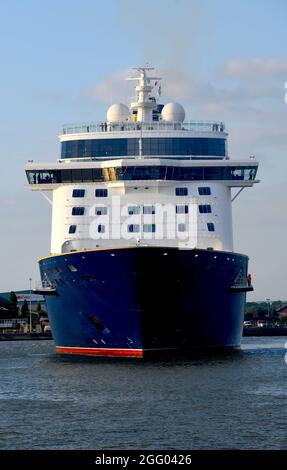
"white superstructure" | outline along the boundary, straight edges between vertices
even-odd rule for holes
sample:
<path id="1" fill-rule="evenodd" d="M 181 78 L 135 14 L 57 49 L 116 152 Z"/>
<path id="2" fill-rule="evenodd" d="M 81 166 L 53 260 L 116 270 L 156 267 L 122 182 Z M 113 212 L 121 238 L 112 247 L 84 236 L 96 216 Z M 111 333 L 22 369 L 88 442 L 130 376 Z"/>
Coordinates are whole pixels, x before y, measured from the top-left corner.
<path id="1" fill-rule="evenodd" d="M 146 76 L 150 68 L 142 67 L 138 69 L 139 77 L 132 77 L 136 82 L 137 101 L 132 102 L 130 111 L 124 104 L 114 104 L 109 108 L 106 121 L 97 124 L 93 123 L 65 127 L 60 137 L 62 156 L 55 164 L 27 164 L 26 169 L 30 188 L 44 193 L 52 205 L 52 224 L 51 253 L 55 254 L 98 247 L 105 248 L 136 245 L 193 247 L 226 251 L 233 251 L 232 220 L 232 201 L 242 189 L 254 185 L 258 163 L 253 158 L 242 161 L 230 161 L 227 152 L 227 134 L 222 122 L 185 122 L 185 111 L 179 103 L 168 103 L 164 107 L 157 104 L 153 91 L 158 89 L 160 78 Z"/>

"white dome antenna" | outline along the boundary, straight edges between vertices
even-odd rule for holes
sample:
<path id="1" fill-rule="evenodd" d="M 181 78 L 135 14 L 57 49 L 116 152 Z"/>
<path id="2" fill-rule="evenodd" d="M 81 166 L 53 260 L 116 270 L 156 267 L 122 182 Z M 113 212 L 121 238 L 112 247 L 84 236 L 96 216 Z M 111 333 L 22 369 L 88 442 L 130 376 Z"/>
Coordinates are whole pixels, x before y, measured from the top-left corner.
<path id="1" fill-rule="evenodd" d="M 127 122 L 130 118 L 130 112 L 127 106 L 121 103 L 117 104 L 114 104 L 110 106 L 107 112 L 107 121 L 110 123 L 123 123 Z"/>
<path id="2" fill-rule="evenodd" d="M 182 123 L 184 121 L 185 117 L 185 111 L 183 107 L 178 103 L 173 102 L 166 104 L 163 108 L 161 113 L 163 121 L 170 122 Z"/>

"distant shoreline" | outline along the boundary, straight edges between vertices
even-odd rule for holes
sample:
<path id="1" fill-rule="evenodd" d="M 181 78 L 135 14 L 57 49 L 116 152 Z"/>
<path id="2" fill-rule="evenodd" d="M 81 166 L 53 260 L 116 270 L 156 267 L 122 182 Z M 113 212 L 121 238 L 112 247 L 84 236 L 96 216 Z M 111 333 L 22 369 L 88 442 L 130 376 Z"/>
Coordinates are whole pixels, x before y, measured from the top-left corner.
<path id="1" fill-rule="evenodd" d="M 243 337 L 260 336 L 262 337 L 267 336 L 287 336 L 287 327 L 248 327 L 243 329 Z M 45 333 L 6 333 L 0 334 L 0 341 L 11 341 L 44 340 L 54 340 L 50 332 Z"/>
<path id="2" fill-rule="evenodd" d="M 247 327 L 243 329 L 243 336 L 287 336 L 287 327 Z"/>
<path id="3" fill-rule="evenodd" d="M 16 341 L 35 340 L 52 340 L 53 338 L 50 332 L 45 332 L 47 333 L 6 333 L 0 334 L 0 341 Z"/>

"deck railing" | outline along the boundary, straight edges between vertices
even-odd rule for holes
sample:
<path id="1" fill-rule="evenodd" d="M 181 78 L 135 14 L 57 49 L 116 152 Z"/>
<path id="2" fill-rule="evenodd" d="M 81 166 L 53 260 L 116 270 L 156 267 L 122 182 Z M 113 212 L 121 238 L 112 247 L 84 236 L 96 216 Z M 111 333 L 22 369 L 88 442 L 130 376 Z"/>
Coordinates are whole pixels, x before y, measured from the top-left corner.
<path id="1" fill-rule="evenodd" d="M 155 121 L 150 123 L 125 122 L 121 123 L 112 123 L 102 122 L 94 123 L 68 124 L 63 126 L 62 131 L 62 135 L 82 133 L 115 132 L 144 131 L 161 131 L 165 132 L 176 131 L 186 131 L 209 132 L 225 132 L 225 123 L 218 121 L 193 121 L 181 123 L 179 122 L 173 122 Z"/>

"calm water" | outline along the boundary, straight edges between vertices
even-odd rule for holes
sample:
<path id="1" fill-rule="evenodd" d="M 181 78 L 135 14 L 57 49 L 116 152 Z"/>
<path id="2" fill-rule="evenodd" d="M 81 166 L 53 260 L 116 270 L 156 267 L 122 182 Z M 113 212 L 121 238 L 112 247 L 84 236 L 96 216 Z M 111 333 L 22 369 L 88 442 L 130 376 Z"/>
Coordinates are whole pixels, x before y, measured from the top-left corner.
<path id="1" fill-rule="evenodd" d="M 287 449 L 287 366 L 283 358 L 286 352 L 284 348 L 285 338 L 245 338 L 240 352 L 222 356 L 199 356 L 191 358 L 143 362 L 136 361 L 61 357 L 54 354 L 53 343 L 49 341 L 25 342 L 0 342 L 0 367 L 1 371 L 0 390 L 0 449 L 176 449 L 204 449 L 227 448 Z"/>

